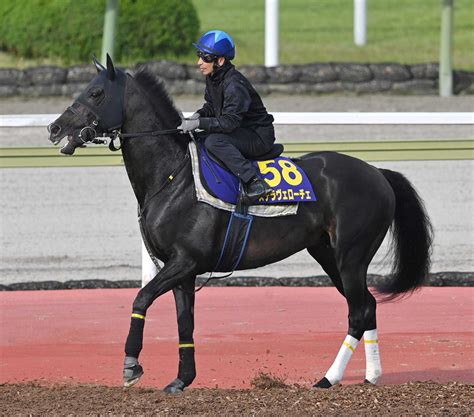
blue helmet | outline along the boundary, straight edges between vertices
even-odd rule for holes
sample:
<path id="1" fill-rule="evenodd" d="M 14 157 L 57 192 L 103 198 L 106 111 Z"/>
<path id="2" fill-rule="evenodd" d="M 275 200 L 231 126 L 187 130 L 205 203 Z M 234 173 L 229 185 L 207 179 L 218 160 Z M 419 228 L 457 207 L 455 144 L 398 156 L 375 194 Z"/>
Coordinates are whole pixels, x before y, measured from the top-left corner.
<path id="1" fill-rule="evenodd" d="M 233 40 L 230 35 L 223 31 L 219 30 L 211 30 L 203 35 L 198 41 L 199 42 L 193 44 L 197 49 L 207 54 L 215 55 L 218 57 L 224 57 L 229 60 L 232 60 L 235 56 L 235 45 Z"/>

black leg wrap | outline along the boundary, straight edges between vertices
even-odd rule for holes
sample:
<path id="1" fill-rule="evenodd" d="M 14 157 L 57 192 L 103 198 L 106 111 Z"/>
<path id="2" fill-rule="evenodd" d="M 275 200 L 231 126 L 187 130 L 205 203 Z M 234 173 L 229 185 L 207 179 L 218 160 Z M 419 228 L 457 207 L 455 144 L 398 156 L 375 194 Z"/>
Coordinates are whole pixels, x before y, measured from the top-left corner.
<path id="1" fill-rule="evenodd" d="M 332 387 L 332 385 L 326 377 L 324 377 L 318 382 L 314 385 L 312 386 L 315 388 L 321 388 L 326 389 Z"/>
<path id="2" fill-rule="evenodd" d="M 196 376 L 195 359 L 195 349 L 191 347 L 187 348 L 179 348 L 179 362 L 178 379 L 184 383 L 184 386 L 188 386 L 192 383 Z"/>
<path id="3" fill-rule="evenodd" d="M 164 388 L 164 392 L 172 394 L 182 393 L 184 389 L 186 386 L 183 381 L 182 381 L 178 378 L 169 384 Z"/>
<path id="4" fill-rule="evenodd" d="M 130 368 L 124 368 L 123 376 L 124 386 L 126 387 L 130 387 L 136 384 L 144 374 L 143 369 L 141 365 L 137 364 Z"/>
<path id="5" fill-rule="evenodd" d="M 126 356 L 135 357 L 133 358 L 138 358 L 140 353 L 142 349 L 142 345 L 144 325 L 144 319 L 132 317 L 131 321 L 130 330 L 126 342 L 125 348 L 125 352 Z"/>

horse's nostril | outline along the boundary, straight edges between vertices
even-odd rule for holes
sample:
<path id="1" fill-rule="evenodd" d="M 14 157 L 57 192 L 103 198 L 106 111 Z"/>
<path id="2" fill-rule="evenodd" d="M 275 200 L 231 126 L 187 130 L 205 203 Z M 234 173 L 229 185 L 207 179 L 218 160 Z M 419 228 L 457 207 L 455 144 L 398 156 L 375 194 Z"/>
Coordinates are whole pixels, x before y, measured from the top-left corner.
<path id="1" fill-rule="evenodd" d="M 54 136 L 58 135 L 60 133 L 61 129 L 61 127 L 53 123 L 48 126 L 48 131 Z"/>

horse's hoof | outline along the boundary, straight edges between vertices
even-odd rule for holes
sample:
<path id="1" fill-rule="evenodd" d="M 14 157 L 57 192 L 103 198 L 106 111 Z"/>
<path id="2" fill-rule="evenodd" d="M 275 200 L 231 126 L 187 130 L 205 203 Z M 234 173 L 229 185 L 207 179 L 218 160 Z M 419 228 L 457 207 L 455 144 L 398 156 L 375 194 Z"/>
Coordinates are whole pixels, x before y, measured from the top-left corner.
<path id="1" fill-rule="evenodd" d="M 164 390 L 165 393 L 173 394 L 177 394 L 182 393 L 185 387 L 185 383 L 178 378 L 177 378 L 165 387 Z"/>
<path id="2" fill-rule="evenodd" d="M 376 385 L 376 384 L 366 379 L 364 379 L 364 384 Z"/>
<path id="3" fill-rule="evenodd" d="M 326 377 L 325 377 L 320 380 L 320 381 L 313 385 L 314 388 L 320 388 L 324 389 L 331 388 L 332 386 L 332 385 Z"/>
<path id="4" fill-rule="evenodd" d="M 135 365 L 129 368 L 125 368 L 123 377 L 124 383 L 124 387 L 128 388 L 134 385 L 139 382 L 140 379 L 144 373 L 142 366 L 138 364 Z"/>

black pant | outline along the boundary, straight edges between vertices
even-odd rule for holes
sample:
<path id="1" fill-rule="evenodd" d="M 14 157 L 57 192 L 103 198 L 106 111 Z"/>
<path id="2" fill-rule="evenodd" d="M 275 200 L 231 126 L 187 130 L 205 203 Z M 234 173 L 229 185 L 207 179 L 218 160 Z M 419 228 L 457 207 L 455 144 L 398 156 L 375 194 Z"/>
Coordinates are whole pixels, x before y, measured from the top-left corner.
<path id="1" fill-rule="evenodd" d="M 259 135 L 250 129 L 243 128 L 239 128 L 230 133 L 211 133 L 205 139 L 204 144 L 207 150 L 223 162 L 229 170 L 237 176 L 242 181 L 246 183 L 258 173 L 256 169 L 247 158 L 251 159 L 262 155 L 270 150 L 273 145 L 263 141 Z"/>

